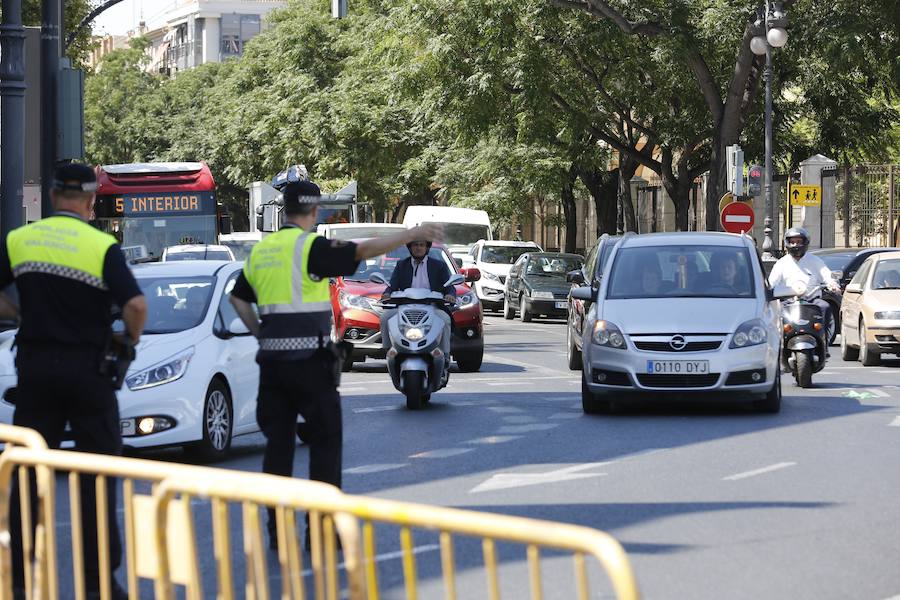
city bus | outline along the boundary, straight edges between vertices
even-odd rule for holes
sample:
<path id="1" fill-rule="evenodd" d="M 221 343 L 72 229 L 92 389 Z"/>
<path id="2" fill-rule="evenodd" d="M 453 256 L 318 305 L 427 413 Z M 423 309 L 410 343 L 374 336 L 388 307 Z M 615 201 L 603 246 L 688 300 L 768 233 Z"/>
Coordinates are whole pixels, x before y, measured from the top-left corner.
<path id="1" fill-rule="evenodd" d="M 165 162 L 106 165 L 96 167 L 97 186 L 94 225 L 117 238 L 123 247 L 145 247 L 150 257 L 158 259 L 166 246 L 190 244 L 217 244 L 219 234 L 230 233 L 230 218 L 216 199 L 215 183 L 208 166 L 201 162 L 163 163 Z"/>

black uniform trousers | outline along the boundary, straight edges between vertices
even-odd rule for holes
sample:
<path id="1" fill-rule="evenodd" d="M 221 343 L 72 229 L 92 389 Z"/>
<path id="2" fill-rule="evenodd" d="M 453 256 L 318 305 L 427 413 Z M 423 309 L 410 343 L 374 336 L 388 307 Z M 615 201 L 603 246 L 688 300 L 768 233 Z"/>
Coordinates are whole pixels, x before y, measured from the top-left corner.
<path id="1" fill-rule="evenodd" d="M 263 472 L 272 474 L 292 477 L 297 430 L 297 415 L 302 415 L 306 423 L 302 431 L 309 448 L 309 478 L 340 487 L 342 478 L 342 420 L 340 400 L 333 374 L 333 358 L 321 352 L 308 359 L 300 361 L 262 361 L 260 365 L 260 380 L 256 414 L 258 424 L 267 441 L 263 461 Z M 274 510 L 269 510 L 268 528 L 271 535 L 275 529 Z"/>
<path id="2" fill-rule="evenodd" d="M 50 448 L 59 448 L 67 422 L 70 426 L 76 447 L 80 451 L 103 454 L 120 455 L 122 448 L 117 398 L 109 380 L 99 374 L 100 351 L 89 347 L 20 345 L 16 360 L 18 371 L 17 397 L 13 425 L 32 428 L 42 434 Z M 93 475 L 82 475 L 80 481 L 84 563 L 87 590 L 99 590 L 95 479 Z M 12 491 L 10 520 L 14 586 L 24 587 L 21 521 L 20 517 L 18 480 L 15 476 Z M 109 560 L 112 572 L 121 564 L 122 550 L 116 512 L 117 480 L 110 478 L 107 482 L 107 502 L 109 529 Z M 37 506 L 35 479 L 31 476 L 32 524 L 36 523 Z"/>

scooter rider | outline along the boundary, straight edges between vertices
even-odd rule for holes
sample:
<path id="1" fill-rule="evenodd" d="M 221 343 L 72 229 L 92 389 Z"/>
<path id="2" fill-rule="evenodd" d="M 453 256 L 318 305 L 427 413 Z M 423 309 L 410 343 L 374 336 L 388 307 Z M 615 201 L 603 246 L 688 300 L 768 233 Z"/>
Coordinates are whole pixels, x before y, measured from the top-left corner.
<path id="1" fill-rule="evenodd" d="M 428 256 L 433 243 L 429 240 L 413 240 L 406 245 L 410 253 L 410 258 L 399 261 L 394 270 L 389 283 L 383 294 L 383 299 L 387 299 L 392 292 L 405 290 L 409 288 L 422 288 L 444 294 L 445 300 L 451 305 L 456 303 L 456 292 L 453 286 L 445 286 L 451 275 L 450 270 L 444 262 Z M 436 311 L 444 323 L 444 334 L 441 339 L 441 349 L 449 360 L 452 317 L 445 311 Z M 381 316 L 382 347 L 386 349 L 390 347 L 388 321 L 396 313 L 396 309 L 388 309 Z"/>
<path id="2" fill-rule="evenodd" d="M 810 240 L 807 230 L 801 227 L 795 227 L 787 230 L 784 235 L 785 247 L 788 253 L 776 262 L 769 276 L 769 283 L 773 288 L 777 286 L 786 286 L 793 287 L 802 296 L 807 296 L 815 286 L 824 285 L 833 292 L 840 292 L 840 287 L 833 278 L 830 270 L 820 258 L 807 252 Z M 821 291 L 817 291 L 818 297 L 808 299 L 815 303 L 820 309 L 826 323 L 830 308 L 829 304 L 821 298 Z"/>

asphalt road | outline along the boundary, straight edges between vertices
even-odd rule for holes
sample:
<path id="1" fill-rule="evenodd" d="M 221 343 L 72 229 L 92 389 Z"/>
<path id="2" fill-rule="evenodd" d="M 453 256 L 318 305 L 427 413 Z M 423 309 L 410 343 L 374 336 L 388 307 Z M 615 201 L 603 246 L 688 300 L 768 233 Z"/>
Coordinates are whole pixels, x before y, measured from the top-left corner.
<path id="1" fill-rule="evenodd" d="M 344 483 L 347 492 L 582 524 L 609 532 L 626 547 L 645 598 L 849 598 L 879 600 L 900 597 L 900 465 L 900 361 L 886 361 L 882 367 L 868 368 L 841 361 L 836 346 L 825 371 L 814 376 L 815 388 L 801 391 L 785 376 L 783 409 L 778 415 L 758 415 L 743 400 L 725 397 L 701 403 L 659 396 L 611 416 L 586 416 L 581 412 L 579 375 L 565 366 L 565 323 L 549 321 L 526 324 L 487 317 L 485 363 L 480 373 L 452 373 L 449 387 L 435 394 L 428 409 L 411 413 L 390 384 L 381 360 L 360 364 L 343 381 L 345 438 Z M 405 598 L 396 532 L 383 527 L 378 534 L 379 568 L 384 598 Z M 443 597 L 439 553 L 435 534 L 416 535 L 420 598 Z M 460 598 L 487 597 L 480 545 L 464 541 L 457 544 Z M 527 598 L 527 564 L 521 548 L 502 548 L 502 590 L 505 598 Z M 552 555 L 544 561 L 544 592 L 548 598 L 574 597 L 571 561 Z M 247 470 L 260 468 L 263 438 L 254 434 L 236 440 L 231 458 L 217 466 Z M 306 476 L 308 450 L 299 446 L 295 462 L 296 476 Z M 609 589 L 597 573 L 593 597 L 609 597 Z M 203 569 L 212 577 L 216 567 L 211 552 L 203 556 Z M 177 450 L 148 455 L 168 460 L 184 460 Z"/>

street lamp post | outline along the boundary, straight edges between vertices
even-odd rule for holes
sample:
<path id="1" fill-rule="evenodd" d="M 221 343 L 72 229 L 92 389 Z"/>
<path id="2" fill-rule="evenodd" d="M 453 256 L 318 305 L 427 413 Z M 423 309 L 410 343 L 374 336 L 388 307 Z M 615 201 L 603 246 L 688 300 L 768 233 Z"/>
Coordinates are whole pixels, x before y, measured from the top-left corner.
<path id="1" fill-rule="evenodd" d="M 766 261 L 775 261 L 773 253 L 774 245 L 772 235 L 775 213 L 772 158 L 773 148 L 772 104 L 772 49 L 783 47 L 787 40 L 787 33 L 785 29 L 787 18 L 780 1 L 767 0 L 763 8 L 764 14 L 755 22 L 760 27 L 765 26 L 765 36 L 759 35 L 751 39 L 750 48 L 757 55 L 765 54 L 766 59 L 764 72 L 765 90 L 765 209 L 763 253 L 762 258 Z"/>

